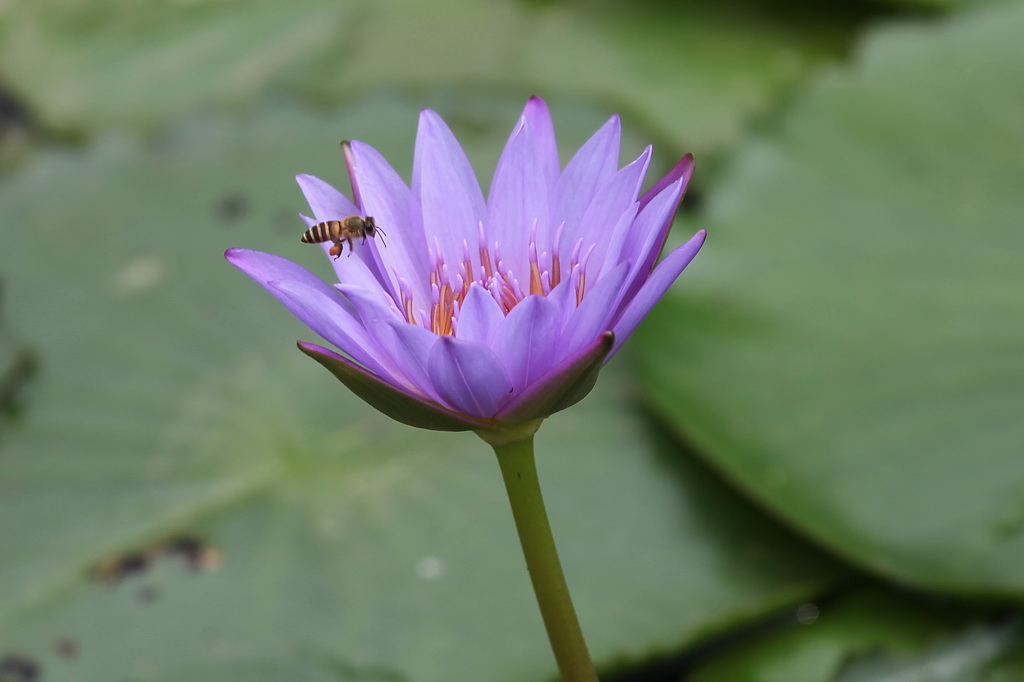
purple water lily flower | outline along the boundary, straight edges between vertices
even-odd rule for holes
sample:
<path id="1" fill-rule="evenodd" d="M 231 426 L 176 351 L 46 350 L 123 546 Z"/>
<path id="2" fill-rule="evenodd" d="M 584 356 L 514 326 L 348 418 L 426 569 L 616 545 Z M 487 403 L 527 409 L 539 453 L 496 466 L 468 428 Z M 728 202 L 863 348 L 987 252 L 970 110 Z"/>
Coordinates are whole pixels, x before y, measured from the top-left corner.
<path id="1" fill-rule="evenodd" d="M 376 150 L 358 140 L 342 146 L 352 183 L 352 201 L 322 180 L 305 174 L 296 178 L 314 213 L 307 225 L 356 215 L 373 218 L 387 236 L 386 247 L 377 238 L 357 239 L 346 257 L 331 259 L 339 282 L 329 286 L 300 265 L 271 254 L 241 249 L 228 250 L 226 258 L 263 286 L 303 322 L 342 353 L 304 342 L 298 345 L 371 405 L 405 424 L 439 430 L 486 430 L 543 418 L 578 401 L 591 390 L 597 374 L 700 249 L 705 237 L 703 230 L 655 264 L 694 166 L 689 154 L 647 193 L 638 194 L 652 154 L 650 146 L 631 164 L 618 168 L 620 127 L 616 116 L 603 125 L 561 169 L 550 113 L 541 98 L 531 98 L 503 150 L 486 200 L 463 150 L 439 115 L 427 109 L 420 115 L 411 189 Z"/>

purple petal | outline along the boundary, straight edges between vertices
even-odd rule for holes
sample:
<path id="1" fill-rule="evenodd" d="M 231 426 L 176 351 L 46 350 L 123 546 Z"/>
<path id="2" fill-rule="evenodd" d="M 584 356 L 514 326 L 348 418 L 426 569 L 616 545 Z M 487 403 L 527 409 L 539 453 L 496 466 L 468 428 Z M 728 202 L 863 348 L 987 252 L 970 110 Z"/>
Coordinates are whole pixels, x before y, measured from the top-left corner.
<path id="1" fill-rule="evenodd" d="M 671 170 L 640 198 L 640 202 L 641 208 L 645 207 L 650 201 L 654 197 L 661 193 L 665 188 L 674 183 L 681 178 L 683 179 L 683 184 L 687 185 L 694 171 L 694 157 L 690 154 L 686 154 Z"/>
<path id="2" fill-rule="evenodd" d="M 538 233 L 548 229 L 549 217 L 548 189 L 537 155 L 537 149 L 531 128 L 526 118 L 521 118 L 511 135 L 500 158 L 492 181 L 488 202 L 488 228 L 489 244 L 498 243 L 505 266 L 521 278 L 529 272 L 528 246 L 533 226 L 537 226 Z"/>
<path id="3" fill-rule="evenodd" d="M 317 222 L 329 220 L 337 220 L 343 217 L 361 213 L 359 209 L 346 197 L 338 190 L 326 182 L 314 176 L 306 174 L 299 174 L 295 178 L 312 210 Z"/>
<path id="4" fill-rule="evenodd" d="M 545 375 L 518 394 L 495 416 L 499 419 L 510 421 L 525 421 L 546 416 L 575 404 L 589 393 L 596 381 L 598 373 L 614 343 L 614 333 L 606 332 L 591 344 L 553 368 Z"/>
<path id="5" fill-rule="evenodd" d="M 392 386 L 345 358 L 325 348 L 313 344 L 298 342 L 299 348 L 326 368 L 348 388 L 359 397 L 384 414 L 400 422 L 414 427 L 445 431 L 457 431 L 476 430 L 490 426 L 408 393 Z"/>
<path id="6" fill-rule="evenodd" d="M 586 292 L 581 302 L 566 324 L 560 347 L 559 358 L 564 358 L 576 352 L 581 348 L 589 344 L 602 333 L 611 329 L 611 319 L 622 293 L 622 286 L 630 268 L 630 263 L 621 263 Z"/>
<path id="7" fill-rule="evenodd" d="M 374 373 L 396 385 L 402 383 L 396 376 L 395 367 L 385 355 L 381 353 L 359 321 L 349 310 L 350 304 L 344 303 L 340 294 L 334 290 L 329 294 L 296 280 L 280 280 L 268 282 L 268 289 L 313 331 Z"/>
<path id="8" fill-rule="evenodd" d="M 560 164 L 555 133 L 549 110 L 543 99 L 535 96 L 529 99 L 522 115 L 528 122 L 533 133 L 538 165 L 545 178 L 549 195 L 554 196 L 557 180 L 560 173 Z"/>
<path id="9" fill-rule="evenodd" d="M 357 325 L 355 309 L 337 294 L 332 287 L 325 283 L 305 268 L 285 258 L 272 254 L 251 250 L 234 248 L 225 252 L 226 259 L 262 286 L 288 308 L 290 312 L 313 329 L 312 318 L 305 312 L 306 306 L 295 303 L 290 296 L 282 296 L 274 283 L 282 281 L 296 281 L 317 292 L 330 300 L 332 305 L 341 306 L 345 314 Z"/>
<path id="10" fill-rule="evenodd" d="M 613 175 L 618 167 L 620 136 L 620 124 L 618 116 L 613 116 L 581 147 L 569 162 L 559 178 L 554 199 L 555 208 L 551 223 L 556 225 L 562 222 L 574 226 L 578 224 L 584 212 L 593 200 L 598 188 Z M 574 244 L 563 241 L 563 248 L 571 249 Z"/>
<path id="11" fill-rule="evenodd" d="M 349 175 L 353 199 L 354 203 L 359 206 L 363 206 L 359 183 L 359 176 L 354 172 L 357 164 L 352 151 L 352 141 L 348 140 L 343 140 L 340 144 L 345 162 Z"/>
<path id="12" fill-rule="evenodd" d="M 224 255 L 229 262 L 241 270 L 270 292 L 269 282 L 279 280 L 296 280 L 320 291 L 329 296 L 334 294 L 333 288 L 302 266 L 278 255 L 247 249 L 233 248 L 227 250 Z"/>
<path id="13" fill-rule="evenodd" d="M 586 209 L 581 220 L 574 224 L 566 224 L 563 239 L 563 245 L 573 244 L 582 236 L 584 248 L 592 244 L 596 245 L 588 270 L 592 268 L 594 272 L 600 272 L 617 219 L 634 204 L 648 166 L 650 161 L 651 147 L 648 147 L 637 159 L 617 172 L 601 185 L 593 201 Z M 617 251 L 611 255 L 615 261 L 619 260 Z"/>
<path id="14" fill-rule="evenodd" d="M 500 306 L 491 294 L 481 285 L 474 282 L 461 306 L 457 321 L 456 336 L 461 339 L 491 346 L 496 331 L 504 320 L 505 316 Z"/>
<path id="15" fill-rule="evenodd" d="M 636 238 L 636 223 L 638 204 L 634 203 L 620 215 L 607 240 L 607 247 L 600 262 L 595 262 L 596 258 L 592 257 L 587 264 L 586 271 L 588 281 L 602 277 L 616 267 L 623 260 L 622 252 L 629 242 Z"/>
<path id="16" fill-rule="evenodd" d="M 520 391 L 550 370 L 556 359 L 554 349 L 559 347 L 559 341 L 562 331 L 562 319 L 557 304 L 540 295 L 531 295 L 516 305 L 504 319 L 492 346 L 506 368 L 516 390 Z"/>
<path id="17" fill-rule="evenodd" d="M 428 383 L 421 387 L 424 393 L 437 402 L 443 402 L 433 385 L 433 381 L 429 379 L 429 372 L 427 368 L 427 361 L 434 345 L 438 342 L 439 338 L 436 334 L 418 325 L 395 321 L 390 324 L 403 351 L 407 362 L 415 362 L 420 369 L 413 374 L 427 377 Z"/>
<path id="18" fill-rule="evenodd" d="M 652 248 L 648 248 L 643 258 L 637 258 L 630 254 L 624 254 L 623 258 L 628 258 L 632 260 L 644 271 L 649 271 L 653 268 L 658 256 L 661 252 L 668 235 L 673 219 L 694 171 L 694 160 L 692 155 L 686 154 L 668 174 L 657 183 L 640 199 L 641 213 L 655 197 L 662 195 L 667 189 L 675 199 L 674 204 L 658 231 L 657 237 Z M 682 183 L 677 193 L 676 189 L 668 189 L 678 182 Z"/>
<path id="19" fill-rule="evenodd" d="M 477 252 L 479 224 L 487 215 L 482 192 L 475 174 L 458 141 L 438 114 L 430 110 L 424 110 L 420 116 L 415 148 L 412 183 L 414 195 L 418 197 L 424 231 L 428 238 L 424 245 L 433 248 L 436 237 L 443 253 L 437 255 L 450 265 L 461 263 L 464 255 L 464 242 L 470 246 L 471 261 L 475 271 L 480 265 Z"/>
<path id="20" fill-rule="evenodd" d="M 576 305 L 575 298 L 575 289 L 572 281 L 567 279 L 562 281 L 548 294 L 547 298 L 555 305 L 561 319 L 568 320 L 575 310 Z"/>
<path id="21" fill-rule="evenodd" d="M 699 230 L 688 242 L 671 252 L 655 269 L 636 295 L 629 303 L 615 324 L 616 343 L 609 357 L 615 354 L 624 341 L 630 336 L 640 322 L 697 254 L 704 242 L 706 235 L 705 230 Z"/>
<path id="22" fill-rule="evenodd" d="M 353 305 L 363 326 L 370 336 L 376 348 L 388 357 L 395 368 L 408 380 L 408 384 L 415 387 L 421 394 L 431 395 L 432 385 L 423 363 L 410 354 L 406 345 L 395 330 L 395 325 L 402 324 L 408 326 L 401 314 L 379 290 L 367 290 L 351 285 L 338 285 L 337 287 Z M 432 334 L 423 329 L 426 334 Z"/>
<path id="23" fill-rule="evenodd" d="M 427 364 L 430 376 L 439 395 L 454 409 L 473 417 L 490 418 L 507 400 L 512 390 L 512 384 L 504 367 L 495 352 L 485 345 L 460 340 L 450 336 L 442 336 L 432 349 Z"/>
<path id="24" fill-rule="evenodd" d="M 624 244 L 619 260 L 630 260 L 634 265 L 627 279 L 626 289 L 624 300 L 630 301 L 648 277 L 661 250 L 675 211 L 685 189 L 684 179 L 679 179 L 656 196 L 642 209 L 633 225 L 632 238 Z"/>
<path id="25" fill-rule="evenodd" d="M 421 301 L 429 295 L 422 283 L 426 281 L 428 269 L 426 243 L 417 211 L 413 210 L 414 200 L 413 195 L 400 176 L 375 149 L 358 141 L 351 141 L 348 156 L 353 184 L 358 186 L 363 215 L 374 217 L 377 225 L 383 229 L 385 236 L 374 240 L 374 248 L 366 250 L 377 258 L 373 261 L 379 264 L 376 270 L 371 265 L 370 269 L 377 275 L 394 300 L 399 300 L 397 283 L 394 279 L 394 271 L 400 272 L 413 287 L 413 295 Z M 336 264 L 340 281 L 361 284 L 343 277 L 345 266 L 339 258 Z"/>

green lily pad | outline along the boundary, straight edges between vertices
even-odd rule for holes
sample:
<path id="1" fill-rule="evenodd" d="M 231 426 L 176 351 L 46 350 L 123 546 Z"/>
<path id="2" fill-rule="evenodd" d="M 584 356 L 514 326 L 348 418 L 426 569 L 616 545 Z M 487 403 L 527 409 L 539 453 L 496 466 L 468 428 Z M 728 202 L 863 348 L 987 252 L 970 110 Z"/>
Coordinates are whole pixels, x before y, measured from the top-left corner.
<path id="1" fill-rule="evenodd" d="M 918 656 L 895 656 L 876 652 L 850 660 L 836 678 L 837 682 L 972 682 L 1008 682 L 1021 679 L 1024 674 L 1024 634 L 1019 621 L 977 624 L 954 636 L 946 637 Z"/>
<path id="2" fill-rule="evenodd" d="M 117 125 L 150 126 L 196 106 L 251 103 L 270 88 L 312 93 L 320 101 L 345 102 L 360 98 L 366 89 L 390 85 L 438 88 L 458 86 L 519 87 L 553 98 L 566 93 L 599 97 L 647 122 L 680 149 L 704 155 L 734 141 L 749 121 L 771 110 L 779 95 L 824 61 L 839 57 L 864 18 L 840 7 L 809 3 L 795 7 L 768 6 L 755 0 L 723 0 L 683 3 L 568 3 L 536 8 L 524 2 L 367 0 L 248 3 L 232 2 L 144 3 L 127 10 L 118 2 L 71 3 L 64 0 L 20 0 L 7 9 L 0 35 L 0 73 L 51 125 L 89 130 Z"/>
<path id="3" fill-rule="evenodd" d="M 297 653 L 290 657 L 271 657 L 257 654 L 227 663 L 208 663 L 191 666 L 187 665 L 168 677 L 161 678 L 161 682 L 183 682 L 231 680 L 243 680 L 247 682 L 279 682 L 283 680 L 294 680 L 302 682 L 401 682 L 406 678 L 384 671 L 356 670 L 323 657 Z"/>
<path id="4" fill-rule="evenodd" d="M 368 96 L 339 112 L 313 113 L 279 103 L 250 118 L 191 118 L 150 146 L 111 136 L 78 153 L 47 152 L 0 185 L 1 267 L 9 282 L 9 316 L 36 345 L 41 371 L 21 424 L 0 443 L 0 595 L 0 655 L 30 657 L 49 680 L 251 680 L 253 666 L 277 670 L 295 663 L 295 681 L 324 679 L 334 670 L 340 680 L 517 680 L 550 678 L 554 669 L 492 452 L 473 435 L 424 432 L 399 425 L 362 404 L 293 345 L 312 336 L 274 300 L 222 259 L 229 245 L 273 250 L 328 274 L 330 267 L 319 250 L 300 244 L 302 199 L 291 175 L 309 171 L 343 184 L 338 138 L 381 139 L 399 169 L 408 170 L 417 108 L 395 95 Z M 600 665 L 641 659 L 814 594 L 840 574 L 834 562 L 762 515 L 691 459 L 636 409 L 628 376 L 619 362 L 606 369 L 591 397 L 545 424 L 537 438 L 540 471 L 567 575 L 592 649 Z M 471 138 L 500 148 L 519 106 Z"/>
<path id="5" fill-rule="evenodd" d="M 911 8 L 922 8 L 938 10 L 954 10 L 960 8 L 974 6 L 989 3 L 1000 2 L 1003 0 L 884 0 L 889 4 Z"/>
<path id="6" fill-rule="evenodd" d="M 720 470 L 781 517 L 844 556 L 880 574 L 935 589 L 988 594 L 1024 595 L 1024 417 L 1024 192 L 1024 87 L 1024 3 L 1014 2 L 944 21 L 881 31 L 866 43 L 857 65 L 822 78 L 799 97 L 776 130 L 739 149 L 729 171 L 708 201 L 708 244 L 679 289 L 658 308 L 641 334 L 643 384 L 653 402 L 674 428 L 690 437 Z"/>
<path id="7" fill-rule="evenodd" d="M 271 88 L 311 67 L 319 53 L 342 40 L 352 12 L 351 4 L 313 0 L 247 3 L 206 0 L 185 3 L 153 2 L 125 7 L 122 3 L 106 1 L 81 3 L 64 0 L 16 0 L 4 9 L 4 21 L 0 28 L 0 70 L 7 84 L 50 126 L 85 129 L 115 125 L 153 126 L 197 105 L 250 103 Z"/>
<path id="8" fill-rule="evenodd" d="M 736 141 L 750 121 L 772 109 L 781 94 L 824 62 L 840 58 L 863 18 L 847 8 L 808 3 L 790 7 L 748 0 L 671 3 L 559 3 L 544 7 L 530 7 L 527 2 L 481 3 L 474 0 L 444 0 L 428 4 L 401 0 L 374 3 L 374 9 L 361 14 L 349 41 L 337 44 L 335 53 L 308 74 L 309 85 L 324 97 L 337 96 L 332 83 L 365 86 L 392 81 L 423 86 L 455 83 L 498 84 L 534 89 L 553 100 L 563 93 L 582 93 L 614 104 L 614 109 L 644 122 L 665 141 L 702 158 Z"/>
<path id="9" fill-rule="evenodd" d="M 850 660 L 911 660 L 919 662 L 936 642 L 951 639 L 959 635 L 971 614 L 962 607 L 926 600 L 880 586 L 872 586 L 855 590 L 833 599 L 801 605 L 792 623 L 732 648 L 695 672 L 692 682 L 818 682 L 837 679 L 840 671 L 846 671 Z M 879 682 L 884 678 L 866 677 L 864 681 Z M 907 676 L 903 681 L 922 679 Z"/>

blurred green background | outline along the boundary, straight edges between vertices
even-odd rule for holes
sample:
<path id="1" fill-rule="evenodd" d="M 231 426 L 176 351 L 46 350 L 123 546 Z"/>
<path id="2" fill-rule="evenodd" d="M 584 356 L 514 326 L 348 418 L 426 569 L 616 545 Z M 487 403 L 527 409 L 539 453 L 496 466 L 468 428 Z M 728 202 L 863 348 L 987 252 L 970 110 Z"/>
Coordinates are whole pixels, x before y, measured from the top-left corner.
<path id="1" fill-rule="evenodd" d="M 356 137 L 375 146 L 408 178 L 418 110 L 435 107 L 462 140 L 484 184 L 527 96 L 541 94 L 552 108 L 564 161 L 611 113 L 624 118 L 623 164 L 655 143 L 650 184 L 685 152 L 696 154 L 698 171 L 672 235 L 676 244 L 702 226 L 710 233 L 705 249 L 581 404 L 548 420 L 538 436 L 539 467 L 569 581 L 602 679 L 617 682 L 1024 681 L 1024 48 L 1024 0 L 839 1 L 394 0 L 321 2 L 7 0 L 0 13 L 0 682 L 340 681 L 403 682 L 552 680 L 555 673 L 492 455 L 472 435 L 419 432 L 390 422 L 356 400 L 291 344 L 314 335 L 221 258 L 227 246 L 278 252 L 328 276 L 329 264 L 298 241 L 304 202 L 291 177 L 303 171 L 348 188 L 337 140 Z"/>

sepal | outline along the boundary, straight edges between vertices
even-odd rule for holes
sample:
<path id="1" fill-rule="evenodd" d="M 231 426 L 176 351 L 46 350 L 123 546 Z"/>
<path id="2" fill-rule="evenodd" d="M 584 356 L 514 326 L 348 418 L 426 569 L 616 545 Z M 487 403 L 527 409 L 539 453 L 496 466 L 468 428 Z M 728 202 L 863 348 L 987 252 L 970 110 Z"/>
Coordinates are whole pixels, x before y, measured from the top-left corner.
<path id="1" fill-rule="evenodd" d="M 412 395 L 385 382 L 375 375 L 349 360 L 327 349 L 310 343 L 298 342 L 299 349 L 322 365 L 350 390 L 367 403 L 387 416 L 410 426 L 439 431 L 466 431 L 492 428 L 493 424 L 487 420 L 479 420 L 447 409 L 431 401 Z"/>

